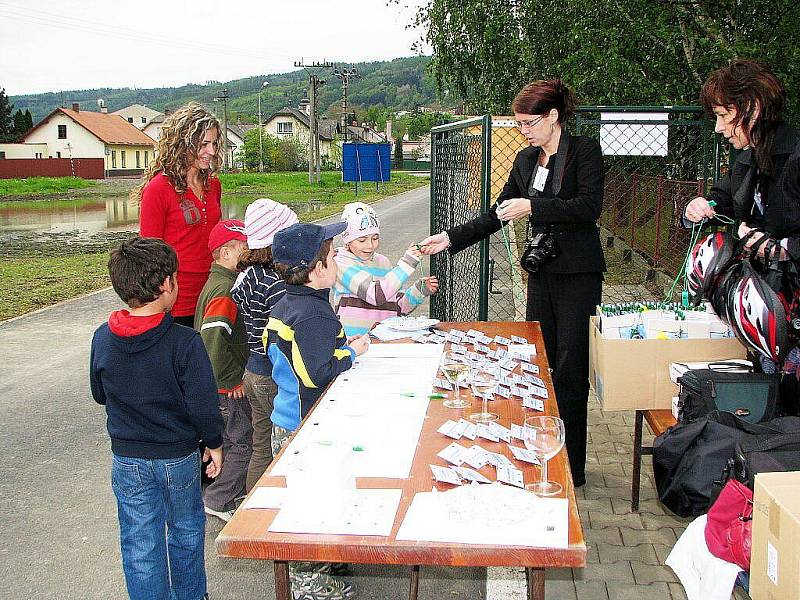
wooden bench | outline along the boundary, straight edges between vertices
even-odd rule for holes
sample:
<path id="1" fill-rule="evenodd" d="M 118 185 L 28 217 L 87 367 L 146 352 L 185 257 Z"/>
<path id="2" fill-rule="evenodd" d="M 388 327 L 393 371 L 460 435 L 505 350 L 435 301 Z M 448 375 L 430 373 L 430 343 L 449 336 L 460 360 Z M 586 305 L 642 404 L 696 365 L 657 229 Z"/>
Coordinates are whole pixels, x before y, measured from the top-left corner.
<path id="1" fill-rule="evenodd" d="M 635 417 L 633 468 L 631 490 L 631 511 L 637 513 L 639 506 L 641 465 L 642 455 L 653 455 L 653 446 L 642 447 L 643 423 L 646 420 L 650 429 L 655 436 L 659 436 L 670 427 L 678 423 L 670 410 L 663 410 L 636 410 Z"/>

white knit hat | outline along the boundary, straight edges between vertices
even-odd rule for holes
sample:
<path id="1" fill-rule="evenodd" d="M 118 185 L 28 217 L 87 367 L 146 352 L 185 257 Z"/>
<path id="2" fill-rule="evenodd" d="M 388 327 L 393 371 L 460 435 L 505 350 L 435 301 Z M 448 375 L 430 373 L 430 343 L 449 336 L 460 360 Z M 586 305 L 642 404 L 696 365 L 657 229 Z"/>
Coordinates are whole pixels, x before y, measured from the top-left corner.
<path id="1" fill-rule="evenodd" d="M 249 249 L 257 249 L 269 247 L 272 243 L 275 233 L 300 221 L 295 212 L 286 206 L 270 199 L 264 198 L 255 201 L 247 207 L 245 215 L 245 232 Z"/>
<path id="2" fill-rule="evenodd" d="M 375 211 L 370 205 L 360 202 L 346 204 L 342 213 L 341 220 L 347 222 L 347 229 L 342 234 L 342 239 L 346 243 L 358 238 L 378 233 L 380 233 L 380 222 Z"/>

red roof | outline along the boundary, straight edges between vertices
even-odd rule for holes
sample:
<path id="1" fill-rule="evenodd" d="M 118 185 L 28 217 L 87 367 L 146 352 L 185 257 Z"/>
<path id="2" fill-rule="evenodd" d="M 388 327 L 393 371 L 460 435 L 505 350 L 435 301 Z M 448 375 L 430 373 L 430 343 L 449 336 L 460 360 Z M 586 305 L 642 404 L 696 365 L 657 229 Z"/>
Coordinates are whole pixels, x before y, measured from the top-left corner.
<path id="1" fill-rule="evenodd" d="M 79 111 L 58 107 L 23 136 L 26 137 L 45 123 L 56 113 L 62 113 L 86 129 L 106 144 L 119 144 L 149 146 L 155 145 L 153 139 L 148 136 L 121 116 L 113 114 L 95 112 Z"/>

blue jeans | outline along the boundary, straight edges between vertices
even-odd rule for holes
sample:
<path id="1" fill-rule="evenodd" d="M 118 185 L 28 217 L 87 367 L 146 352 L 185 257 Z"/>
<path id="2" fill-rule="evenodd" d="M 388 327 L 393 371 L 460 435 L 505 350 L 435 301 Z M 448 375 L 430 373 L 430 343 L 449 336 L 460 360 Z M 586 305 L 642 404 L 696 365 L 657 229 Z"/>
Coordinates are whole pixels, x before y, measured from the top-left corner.
<path id="1" fill-rule="evenodd" d="M 117 500 L 123 568 L 129 596 L 133 600 L 200 600 L 206 592 L 206 578 L 204 560 L 205 517 L 200 484 L 200 453 L 196 451 L 184 457 L 171 459 L 139 459 L 113 455 L 112 470 L 112 487 Z"/>

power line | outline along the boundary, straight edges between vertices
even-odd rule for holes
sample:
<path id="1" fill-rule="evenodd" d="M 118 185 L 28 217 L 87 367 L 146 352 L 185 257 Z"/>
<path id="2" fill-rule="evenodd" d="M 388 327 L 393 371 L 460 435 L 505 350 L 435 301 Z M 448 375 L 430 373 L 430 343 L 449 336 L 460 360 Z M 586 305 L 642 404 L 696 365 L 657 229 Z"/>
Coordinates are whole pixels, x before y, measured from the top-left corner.
<path id="1" fill-rule="evenodd" d="M 342 81 L 342 113 L 341 117 L 344 139 L 346 143 L 348 134 L 347 117 L 347 100 L 349 83 L 351 79 L 359 79 L 361 76 L 356 67 L 351 64 L 350 68 L 338 69 L 334 69 L 332 74 Z"/>
<path id="2" fill-rule="evenodd" d="M 310 134 L 309 143 L 309 183 L 320 182 L 321 161 L 320 154 L 319 125 L 318 118 L 318 87 L 326 82 L 320 80 L 319 75 L 322 71 L 332 68 L 334 65 L 326 61 L 314 61 L 307 65 L 302 59 L 299 61 L 295 61 L 293 66 L 302 68 L 309 74 L 309 98 L 310 102 L 309 109 Z"/>

